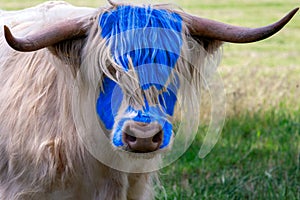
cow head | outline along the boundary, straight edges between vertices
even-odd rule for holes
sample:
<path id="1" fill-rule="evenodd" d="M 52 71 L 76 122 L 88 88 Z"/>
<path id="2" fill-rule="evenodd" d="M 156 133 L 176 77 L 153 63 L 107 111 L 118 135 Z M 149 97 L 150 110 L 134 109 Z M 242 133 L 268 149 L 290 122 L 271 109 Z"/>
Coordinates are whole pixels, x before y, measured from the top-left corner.
<path id="1" fill-rule="evenodd" d="M 150 152 L 167 147 L 169 144 L 173 135 L 171 119 L 174 113 L 174 109 L 177 99 L 177 92 L 180 82 L 176 78 L 175 66 L 180 56 L 182 44 L 182 20 L 181 16 L 175 13 L 170 13 L 165 10 L 148 7 L 119 6 L 112 10 L 102 13 L 99 18 L 99 25 L 101 29 L 101 37 L 105 39 L 105 43 L 110 51 L 112 62 L 111 66 L 113 73 L 103 79 L 102 89 L 97 101 L 97 111 L 101 120 L 104 124 L 106 129 L 112 130 L 112 143 L 117 147 L 122 147 L 130 151 L 137 152 Z M 103 109 L 103 102 L 108 102 L 107 109 Z M 116 78 L 116 72 L 120 73 Z"/>
<path id="2" fill-rule="evenodd" d="M 84 38 L 85 43 L 82 47 L 84 52 L 79 55 L 96 58 L 92 66 L 87 66 L 81 70 L 90 70 L 95 67 L 98 71 L 89 73 L 97 78 L 95 86 L 97 93 L 94 100 L 94 108 L 101 125 L 110 137 L 112 145 L 116 148 L 136 153 L 147 153 L 167 149 L 172 142 L 173 135 L 173 118 L 175 107 L 178 102 L 178 93 L 182 99 L 188 99 L 184 92 L 191 85 L 199 83 L 197 72 L 187 58 L 196 59 L 201 53 L 206 54 L 200 59 L 213 55 L 222 42 L 245 43 L 253 42 L 267 38 L 279 31 L 293 16 L 299 9 L 295 9 L 279 21 L 269 26 L 253 29 L 233 26 L 187 14 L 183 12 L 166 9 L 161 6 L 149 6 L 113 5 L 108 8 L 101 9 L 99 14 L 88 22 L 81 19 L 67 19 L 56 23 L 35 34 L 20 38 L 14 37 L 8 27 L 4 27 L 6 40 L 11 47 L 19 51 L 34 51 L 76 39 Z M 197 52 L 191 48 L 189 42 L 198 44 L 201 49 Z"/>

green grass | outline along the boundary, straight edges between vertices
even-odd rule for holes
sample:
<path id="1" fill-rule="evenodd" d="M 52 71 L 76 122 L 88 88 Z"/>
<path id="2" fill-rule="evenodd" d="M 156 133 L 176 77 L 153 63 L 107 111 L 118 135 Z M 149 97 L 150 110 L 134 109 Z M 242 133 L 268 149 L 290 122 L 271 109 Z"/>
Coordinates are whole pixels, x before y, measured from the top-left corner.
<path id="1" fill-rule="evenodd" d="M 198 152 L 202 143 L 202 138 L 201 133 L 205 132 L 205 128 L 200 129 L 198 136 L 187 152 L 177 161 L 172 165 L 161 170 L 161 184 L 163 185 L 167 195 L 167 199 L 185 200 L 186 199 L 214 199 L 218 200 L 225 199 L 251 199 L 255 200 L 262 199 L 278 200 L 285 199 L 293 200 L 300 199 L 300 136 L 300 110 L 287 112 L 286 108 L 275 108 L 268 111 L 262 111 L 254 113 L 246 113 L 233 117 L 227 119 L 220 139 L 212 151 L 206 158 L 202 159 L 197 157 Z M 164 195 L 163 190 L 158 190 L 160 195 L 157 199 L 164 199 Z"/>
<path id="2" fill-rule="evenodd" d="M 217 200 L 248 199 L 292 200 L 300 199 L 300 134 L 300 16 L 299 12 L 283 30 L 273 37 L 264 41 L 252 44 L 224 44 L 224 56 L 219 71 L 223 79 L 227 97 L 227 117 L 221 136 L 216 145 L 208 156 L 203 159 L 197 157 L 206 128 L 205 124 L 200 129 L 195 141 L 184 155 L 178 160 L 161 171 L 161 184 L 164 188 L 156 188 L 159 195 L 157 199 L 164 199 L 166 195 L 168 200 L 190 199 L 194 200 L 205 199 Z M 160 2 L 174 2 L 188 12 L 205 17 L 233 24 L 252 27 L 262 26 L 273 22 L 277 20 L 290 10 L 300 5 L 299 1 L 291 0 L 193 0 L 178 1 L 165 0 Z M 0 0 L 0 8 L 12 10 L 35 5 L 43 0 Z M 106 4 L 104 0 L 69 0 L 76 5 L 80 5 L 98 7 Z M 203 106 L 208 107 L 209 102 Z M 149 0 L 145 2 L 154 2 Z"/>

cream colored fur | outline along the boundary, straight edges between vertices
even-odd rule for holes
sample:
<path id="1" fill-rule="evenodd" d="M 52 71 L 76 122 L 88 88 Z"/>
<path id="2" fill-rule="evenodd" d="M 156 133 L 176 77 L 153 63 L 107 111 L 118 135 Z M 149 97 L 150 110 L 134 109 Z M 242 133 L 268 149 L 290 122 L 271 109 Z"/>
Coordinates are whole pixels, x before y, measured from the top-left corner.
<path id="1" fill-rule="evenodd" d="M 60 44 L 34 52 L 24 53 L 14 51 L 7 44 L 3 36 L 3 32 L 0 32 L 0 117 L 0 200 L 24 199 L 29 200 L 52 199 L 73 199 L 124 200 L 128 199 L 145 200 L 154 199 L 153 178 L 157 176 L 155 172 L 138 174 L 123 172 L 108 167 L 97 160 L 86 147 L 78 135 L 78 129 L 75 125 L 78 116 L 86 116 L 79 114 L 81 110 L 90 109 L 79 103 L 80 108 L 74 107 L 73 91 L 77 89 L 78 99 L 85 99 L 89 102 L 95 102 L 95 96 L 90 95 L 84 89 L 92 88 L 91 91 L 99 91 L 103 75 L 114 77 L 107 69 L 105 63 L 112 62 L 104 43 L 99 36 L 99 30 L 96 19 L 99 11 L 95 9 L 74 7 L 63 2 L 50 2 L 22 11 L 0 11 L 1 23 L 8 25 L 16 35 L 22 36 L 36 31 L 50 23 L 53 19 L 57 20 L 64 19 L 65 16 L 86 19 L 91 18 L 95 20 L 87 39 L 79 39 Z M 182 84 L 179 93 L 185 105 L 192 107 L 199 94 L 203 75 L 207 76 L 218 63 L 220 54 L 216 50 L 220 43 L 210 43 L 215 48 L 210 52 L 205 51 L 196 41 L 186 38 L 182 53 L 183 59 L 179 59 L 176 69 L 190 84 Z M 130 92 L 130 83 L 135 82 L 128 74 L 126 79 L 117 79 L 121 86 Z M 114 148 L 106 148 L 104 154 L 110 155 Z M 191 99 L 189 93 L 196 91 L 196 96 Z M 99 124 L 94 116 L 92 124 Z M 157 91 L 153 91 L 148 97 L 154 96 Z M 115 70 L 120 70 L 114 63 Z"/>

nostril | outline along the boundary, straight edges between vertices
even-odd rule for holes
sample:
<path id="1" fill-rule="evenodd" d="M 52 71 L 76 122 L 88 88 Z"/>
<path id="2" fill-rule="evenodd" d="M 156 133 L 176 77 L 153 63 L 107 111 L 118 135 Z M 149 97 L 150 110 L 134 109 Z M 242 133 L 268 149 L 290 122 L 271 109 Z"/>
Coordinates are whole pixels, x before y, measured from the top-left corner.
<path id="1" fill-rule="evenodd" d="M 155 143 L 160 143 L 162 140 L 162 131 L 160 131 L 155 135 L 154 136 L 152 139 L 152 142 Z"/>
<path id="2" fill-rule="evenodd" d="M 128 142 L 136 142 L 137 138 L 126 133 L 125 134 L 125 140 Z"/>

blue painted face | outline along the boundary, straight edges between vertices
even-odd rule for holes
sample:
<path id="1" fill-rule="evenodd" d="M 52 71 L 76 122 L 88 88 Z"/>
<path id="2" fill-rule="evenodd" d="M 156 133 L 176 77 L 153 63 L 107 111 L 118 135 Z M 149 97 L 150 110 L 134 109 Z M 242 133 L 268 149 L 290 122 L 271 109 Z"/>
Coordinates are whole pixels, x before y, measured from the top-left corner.
<path id="1" fill-rule="evenodd" d="M 112 142 L 115 146 L 120 147 L 124 145 L 122 139 L 122 129 L 125 122 L 129 120 L 146 123 L 157 122 L 163 127 L 164 137 L 160 148 L 167 147 L 172 136 L 172 124 L 167 120 L 174 114 L 174 110 L 177 100 L 176 96 L 179 85 L 178 77 L 174 82 L 169 83 L 168 81 L 180 54 L 182 43 L 181 28 L 182 30 L 182 18 L 177 14 L 168 12 L 164 10 L 155 9 L 148 7 L 118 6 L 120 7 L 102 14 L 99 19 L 99 25 L 101 29 L 101 37 L 106 39 L 109 48 L 113 59 L 123 69 L 125 73 L 129 71 L 132 65 L 138 77 L 139 85 L 140 89 L 146 92 L 153 86 L 159 92 L 157 98 L 157 105 L 149 104 L 145 96 L 142 108 L 138 109 L 132 105 L 128 105 L 123 114 L 125 117 L 119 116 L 116 121 L 117 114 L 124 99 L 124 92 L 118 84 L 109 78 L 105 77 L 103 81 L 103 90 L 101 90 L 96 104 L 96 109 L 99 117 L 104 124 L 105 128 L 112 131 Z"/>

